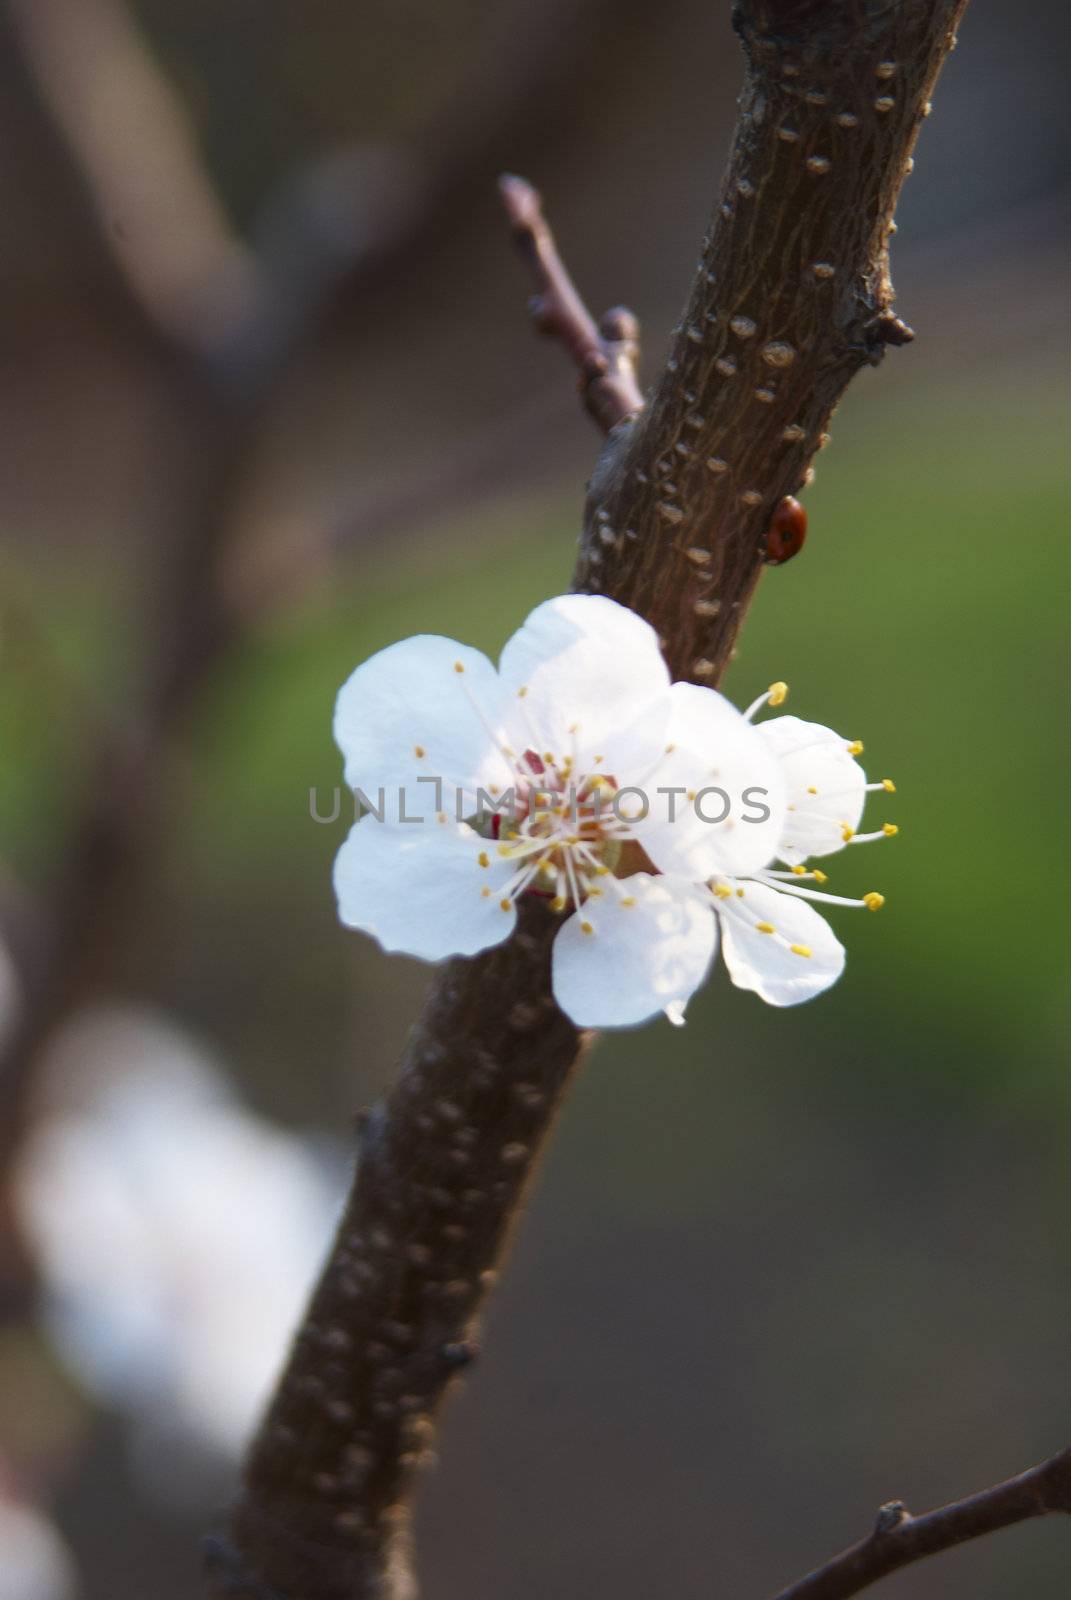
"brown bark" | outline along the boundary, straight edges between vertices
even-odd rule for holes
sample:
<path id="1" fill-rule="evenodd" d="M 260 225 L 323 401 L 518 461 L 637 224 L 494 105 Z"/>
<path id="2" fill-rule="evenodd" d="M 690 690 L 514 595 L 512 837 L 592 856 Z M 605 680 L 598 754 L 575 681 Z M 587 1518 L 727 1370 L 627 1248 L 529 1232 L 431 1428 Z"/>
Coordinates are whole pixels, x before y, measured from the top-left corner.
<path id="1" fill-rule="evenodd" d="M 675 676 L 718 682 L 761 569 L 763 534 L 774 506 L 802 486 L 834 405 L 853 374 L 911 335 L 892 313 L 887 248 L 893 211 L 918 128 L 966 0 L 741 0 L 734 13 L 749 67 L 729 169 L 688 305 L 650 406 L 615 426 L 591 483 L 576 585 L 626 602 L 657 625 Z M 436 980 L 386 1106 L 373 1114 L 343 1226 L 248 1462 L 227 1532 L 211 1542 L 208 1585 L 212 1594 L 299 1600 L 403 1600 L 416 1593 L 406 1534 L 418 1469 L 455 1361 L 467 1354 L 493 1272 L 583 1042 L 550 999 L 548 954 L 555 924 L 536 906 L 508 948 L 448 966 Z M 590 371 L 575 302 L 568 322 L 551 323 L 586 379 Z M 535 268 L 553 283 L 545 239 Z M 604 425 L 617 417 L 592 408 Z"/>
<path id="2" fill-rule="evenodd" d="M 689 299 L 649 409 L 617 430 L 591 483 L 577 586 L 610 594 L 647 616 L 661 632 L 675 674 L 711 684 L 720 678 L 762 567 L 765 532 L 777 503 L 807 485 L 812 457 L 822 448 L 832 411 L 853 375 L 913 335 L 893 311 L 888 246 L 897 199 L 930 98 L 967 0 L 837 4 L 806 0 L 753 0 L 733 12 L 749 65 L 732 153 Z"/>

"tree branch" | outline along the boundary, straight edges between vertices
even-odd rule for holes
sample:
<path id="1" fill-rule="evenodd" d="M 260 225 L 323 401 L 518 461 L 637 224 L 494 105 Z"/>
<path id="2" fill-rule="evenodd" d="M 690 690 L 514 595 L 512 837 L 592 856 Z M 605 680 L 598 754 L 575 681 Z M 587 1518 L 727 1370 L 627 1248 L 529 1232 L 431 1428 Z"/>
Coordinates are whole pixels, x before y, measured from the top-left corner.
<path id="1" fill-rule="evenodd" d="M 674 675 L 715 684 L 724 670 L 763 565 L 766 530 L 776 505 L 809 483 L 813 455 L 826 443 L 830 415 L 852 376 L 912 335 L 893 312 L 888 247 L 897 199 L 934 86 L 967 0 L 858 0 L 738 0 L 732 15 L 747 57 L 747 73 L 729 165 L 690 296 L 652 402 L 635 422 L 614 434 L 591 481 L 577 587 L 611 594 L 649 618 L 662 635 Z"/>
<path id="2" fill-rule="evenodd" d="M 543 902 L 527 902 L 515 937 L 476 961 L 456 960 L 443 969 L 406 1048 L 397 1085 L 387 1102 L 362 1118 L 356 1181 L 328 1263 L 303 1324 L 287 1370 L 247 1459 L 243 1494 L 232 1516 L 229 1537 L 211 1542 L 209 1565 L 217 1595 L 257 1595 L 259 1581 L 284 1596 L 333 1600 L 365 1595 L 401 1600 L 414 1592 L 406 1555 L 410 1497 L 450 1380 L 475 1357 L 474 1328 L 568 1081 L 586 1042 L 549 997 L 550 946 L 559 921 Z"/>
<path id="3" fill-rule="evenodd" d="M 577 585 L 624 601 L 657 625 L 674 675 L 712 684 L 720 677 L 759 573 L 765 523 L 784 495 L 801 487 L 833 406 L 854 373 L 908 334 L 891 312 L 886 246 L 910 150 L 966 0 L 741 0 L 733 14 L 748 57 L 748 74 L 730 167 L 686 312 L 652 403 L 642 411 L 630 354 L 614 360 L 559 260 L 533 189 L 507 179 L 502 196 L 537 281 L 537 321 L 564 342 L 580 371 L 584 403 L 610 435 L 590 487 Z M 343 1224 L 248 1462 L 226 1532 L 210 1543 L 208 1571 L 212 1595 L 311 1600 L 410 1600 L 417 1591 L 407 1549 L 412 1495 L 454 1362 L 467 1358 L 486 1292 L 584 1041 L 551 999 L 548 964 L 555 920 L 541 904 L 524 909 L 521 930 L 508 946 L 443 968 L 402 1061 L 397 1088 L 369 1120 Z"/>
<path id="4" fill-rule="evenodd" d="M 538 192 L 523 178 L 507 174 L 499 179 L 499 194 L 512 225 L 517 248 L 532 272 L 537 291 L 528 306 L 538 331 L 561 342 L 577 368 L 582 404 L 605 433 L 643 408 L 645 401 L 638 383 L 639 325 L 632 312 L 620 307 L 608 311 L 597 327 L 561 259 Z"/>
<path id="5" fill-rule="evenodd" d="M 1071 1513 L 1071 1447 L 1021 1475 L 956 1502 L 918 1516 L 911 1515 L 901 1501 L 893 1501 L 881 1507 L 872 1534 L 778 1594 L 774 1600 L 847 1600 L 887 1575 L 917 1561 L 1026 1520 L 1056 1512 Z"/>

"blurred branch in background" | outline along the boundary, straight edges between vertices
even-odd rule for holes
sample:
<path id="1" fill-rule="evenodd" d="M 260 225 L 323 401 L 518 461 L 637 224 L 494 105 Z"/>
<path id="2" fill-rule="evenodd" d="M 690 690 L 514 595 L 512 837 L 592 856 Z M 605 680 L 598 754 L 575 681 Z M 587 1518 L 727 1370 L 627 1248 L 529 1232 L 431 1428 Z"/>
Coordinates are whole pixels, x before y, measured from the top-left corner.
<path id="1" fill-rule="evenodd" d="M 8 0 L 9 13 L 43 98 L 80 169 L 99 216 L 101 230 L 133 294 L 151 320 L 172 340 L 206 358 L 230 338 L 235 325 L 262 316 L 265 287 L 259 265 L 233 229 L 200 159 L 187 115 L 156 63 L 122 0 Z"/>
<path id="2" fill-rule="evenodd" d="M 197 154 L 186 117 L 120 0 L 10 0 L 8 15 L 31 72 L 92 195 L 100 230 L 151 338 L 165 349 L 196 445 L 197 473 L 185 487 L 186 513 L 177 536 L 162 553 L 142 696 L 119 719 L 91 718 L 91 768 L 54 901 L 42 915 L 45 937 L 34 940 L 21 971 L 21 1013 L 2 1047 L 0 1169 L 5 1170 L 24 1133 L 28 1093 L 37 1057 L 55 1027 L 83 1004 L 119 983 L 125 956 L 135 944 L 149 876 L 146 865 L 165 816 L 172 744 L 192 704 L 250 618 L 232 604 L 221 577 L 225 551 L 263 424 L 301 346 L 315 336 L 321 312 L 342 278 L 365 260 L 380 260 L 413 225 L 415 190 L 401 181 L 398 161 L 337 157 L 290 183 L 273 210 L 267 231 L 278 261 L 265 267 L 234 233 Z M 10 1213 L 5 1185 L 0 1193 L 0 1269 L 9 1306 L 32 1294 L 32 1273 Z M 273 274 L 287 260 L 294 265 L 292 293 Z M 289 234 L 305 225 L 300 242 Z"/>
<path id="3" fill-rule="evenodd" d="M 882 1578 L 920 1560 L 1016 1524 L 1053 1513 L 1071 1513 L 1071 1447 L 1047 1461 L 1010 1480 L 930 1512 L 912 1516 L 902 1502 L 892 1501 L 880 1508 L 873 1534 L 781 1592 L 774 1600 L 848 1600 Z"/>

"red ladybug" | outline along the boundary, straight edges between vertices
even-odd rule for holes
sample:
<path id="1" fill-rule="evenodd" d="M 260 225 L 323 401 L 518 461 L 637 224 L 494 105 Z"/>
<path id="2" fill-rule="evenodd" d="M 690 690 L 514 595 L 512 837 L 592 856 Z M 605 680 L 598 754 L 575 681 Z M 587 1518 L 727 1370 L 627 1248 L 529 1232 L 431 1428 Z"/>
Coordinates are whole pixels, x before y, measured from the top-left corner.
<path id="1" fill-rule="evenodd" d="M 788 561 L 802 549 L 806 536 L 808 521 L 806 509 L 794 498 L 789 496 L 782 499 L 774 511 L 766 534 L 764 560 L 766 564 L 779 565 Z"/>

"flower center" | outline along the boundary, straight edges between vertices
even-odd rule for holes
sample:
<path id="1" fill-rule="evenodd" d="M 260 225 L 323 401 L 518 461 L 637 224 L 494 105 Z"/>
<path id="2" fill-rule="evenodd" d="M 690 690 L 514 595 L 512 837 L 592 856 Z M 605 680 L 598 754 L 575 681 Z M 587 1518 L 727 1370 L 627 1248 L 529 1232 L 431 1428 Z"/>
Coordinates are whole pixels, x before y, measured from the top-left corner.
<path id="1" fill-rule="evenodd" d="M 500 857 L 517 862 L 517 871 L 502 891 L 504 907 L 525 891 L 547 897 L 555 911 L 578 907 L 588 898 L 599 898 L 608 886 L 621 893 L 617 880 L 640 870 L 652 869 L 642 848 L 631 838 L 627 811 L 614 805 L 620 788 L 613 775 L 600 773 L 574 778 L 571 758 L 558 759 L 553 753 L 526 750 L 522 762 L 522 775 L 515 792 L 515 809 L 510 817 L 495 815 L 492 829 Z"/>

